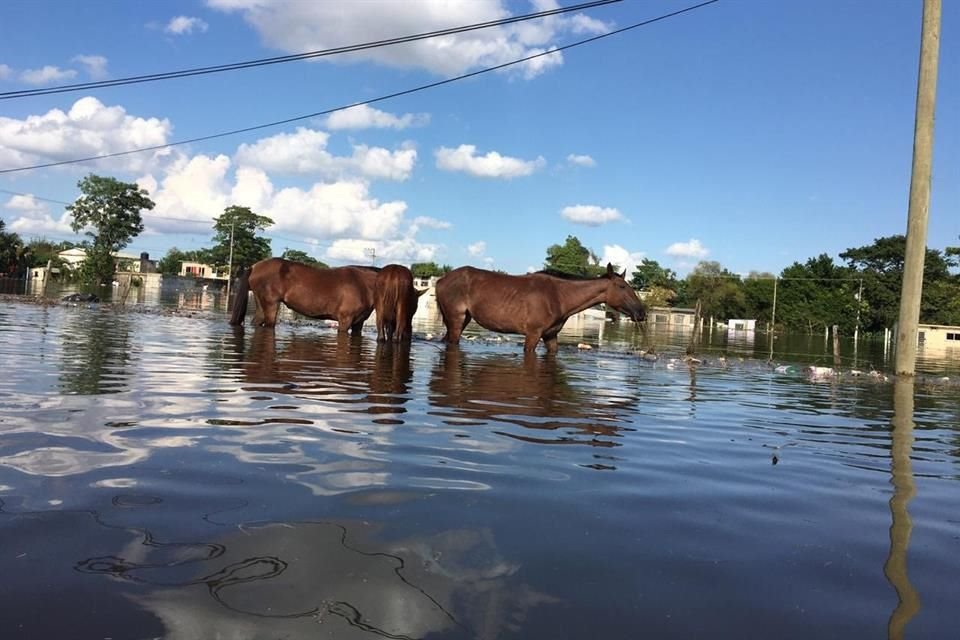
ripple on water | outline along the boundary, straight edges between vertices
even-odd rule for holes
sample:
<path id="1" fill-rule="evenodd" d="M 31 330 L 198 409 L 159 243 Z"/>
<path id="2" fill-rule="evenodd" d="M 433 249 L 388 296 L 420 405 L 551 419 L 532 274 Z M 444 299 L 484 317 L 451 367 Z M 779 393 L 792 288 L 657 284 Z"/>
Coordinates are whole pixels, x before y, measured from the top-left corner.
<path id="1" fill-rule="evenodd" d="M 0 358 L 19 364 L 0 380 L 0 547 L 0 573 L 19 587 L 0 603 L 0 629 L 36 637 L 176 634 L 302 636 L 324 629 L 336 637 L 581 637 L 627 637 L 641 627 L 650 637 L 755 636 L 759 628 L 783 638 L 883 636 L 901 594 L 917 589 L 922 607 L 908 619 L 908 632 L 947 638 L 956 629 L 949 580 L 960 571 L 958 456 L 959 395 L 950 385 L 918 383 L 908 411 L 895 385 L 861 377 L 818 380 L 778 373 L 760 361 L 709 358 L 694 369 L 681 360 L 644 361 L 628 352 L 629 344 L 525 358 L 514 343 L 477 340 L 453 350 L 420 339 L 408 347 L 376 344 L 370 334 L 347 340 L 328 330 L 289 322 L 272 331 L 234 331 L 220 318 L 193 318 L 12 305 L 0 333 Z M 110 610 L 109 625 L 88 613 Z M 889 570 L 908 557 L 910 571 Z"/>

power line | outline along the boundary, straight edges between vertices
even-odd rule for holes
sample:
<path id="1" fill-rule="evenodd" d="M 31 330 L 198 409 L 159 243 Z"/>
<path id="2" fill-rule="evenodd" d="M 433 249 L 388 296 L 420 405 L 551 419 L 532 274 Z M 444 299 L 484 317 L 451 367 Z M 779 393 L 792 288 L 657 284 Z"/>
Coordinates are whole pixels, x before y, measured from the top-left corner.
<path id="1" fill-rule="evenodd" d="M 158 150 L 250 132 L 314 118 L 355 107 L 372 104 L 415 93 L 506 68 L 616 35 L 644 26 L 699 9 L 715 3 L 720 0 L 708 0 L 699 4 L 665 14 L 615 30 L 558 47 L 539 53 L 457 76 L 384 95 L 378 97 L 324 110 L 262 124 L 182 140 L 173 142 L 106 154 L 7 169 L 0 169 L 0 174 L 8 174 L 44 168 L 95 161 L 139 153 Z"/>
<path id="2" fill-rule="evenodd" d="M 127 77 L 109 80 L 63 85 L 52 87 L 4 92 L 0 93 L 0 100 L 37 96 L 117 86 L 209 74 L 330 56 L 407 43 L 421 40 L 473 31 L 597 7 L 623 1 L 621 0 L 594 0 L 580 4 L 541 11 L 533 13 L 410 35 L 357 44 L 273 57 L 165 72 Z"/>

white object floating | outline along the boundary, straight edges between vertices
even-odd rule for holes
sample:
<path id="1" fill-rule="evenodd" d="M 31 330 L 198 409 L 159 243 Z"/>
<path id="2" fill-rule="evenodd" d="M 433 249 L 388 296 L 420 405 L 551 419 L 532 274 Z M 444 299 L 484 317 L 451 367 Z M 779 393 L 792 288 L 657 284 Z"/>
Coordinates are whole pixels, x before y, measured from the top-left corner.
<path id="1" fill-rule="evenodd" d="M 576 348 L 583 350 L 591 350 L 593 347 L 591 345 L 584 343 L 578 343 Z"/>

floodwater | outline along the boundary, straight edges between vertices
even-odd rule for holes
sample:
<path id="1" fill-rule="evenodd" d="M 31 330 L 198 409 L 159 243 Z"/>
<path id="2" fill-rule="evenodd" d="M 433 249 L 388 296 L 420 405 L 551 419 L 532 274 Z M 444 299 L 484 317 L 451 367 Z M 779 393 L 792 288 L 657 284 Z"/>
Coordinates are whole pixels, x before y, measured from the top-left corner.
<path id="1" fill-rule="evenodd" d="M 95 305 L 74 307 L 11 303 L 0 311 L 0 638 L 778 638 L 951 638 L 960 626 L 960 387 L 931 375 L 914 384 L 867 376 L 818 379 L 773 370 L 762 359 L 712 358 L 693 369 L 682 361 L 640 359 L 631 350 L 649 337 L 621 335 L 623 347 L 579 351 L 569 344 L 555 357 L 525 358 L 514 341 L 468 340 L 457 350 L 420 338 L 408 347 L 378 346 L 370 333 L 347 339 L 322 326 L 288 322 L 273 330 L 234 331 L 220 314 L 134 313 Z"/>

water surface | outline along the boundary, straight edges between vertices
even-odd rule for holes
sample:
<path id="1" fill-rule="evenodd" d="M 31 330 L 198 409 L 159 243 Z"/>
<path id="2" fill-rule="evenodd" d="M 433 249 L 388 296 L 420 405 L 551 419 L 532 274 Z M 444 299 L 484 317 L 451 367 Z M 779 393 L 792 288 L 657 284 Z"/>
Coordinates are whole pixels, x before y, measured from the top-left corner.
<path id="1" fill-rule="evenodd" d="M 954 584 L 960 572 L 960 391 L 932 376 L 913 386 L 868 377 L 819 380 L 775 373 L 763 360 L 729 358 L 692 368 L 682 361 L 642 361 L 626 337 L 622 347 L 525 358 L 514 342 L 466 341 L 459 350 L 421 339 L 406 348 L 377 345 L 371 333 L 345 340 L 322 326 L 286 323 L 274 331 L 233 331 L 220 317 L 118 312 L 105 308 L 11 304 L 0 310 L 0 577 L 1 637 L 180 638 L 551 638 L 601 637 L 954 638 L 960 617 Z"/>

